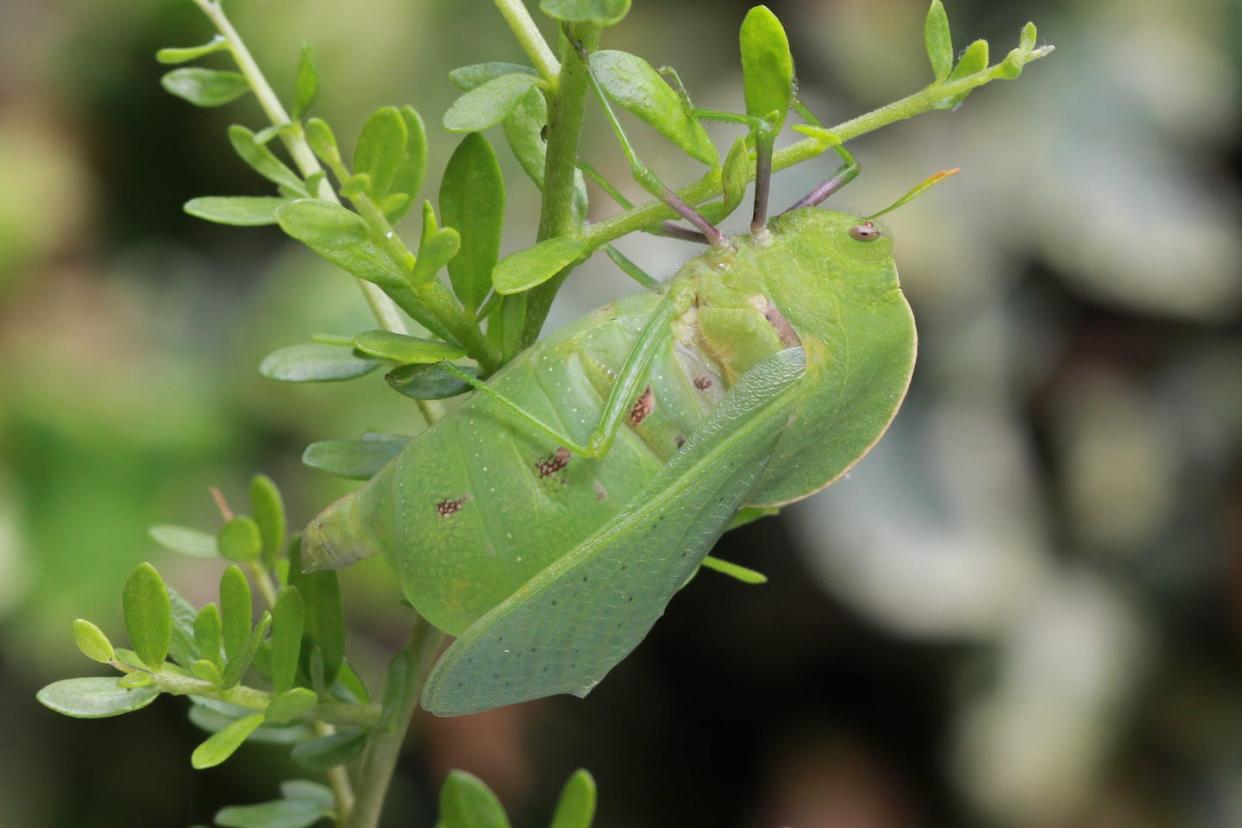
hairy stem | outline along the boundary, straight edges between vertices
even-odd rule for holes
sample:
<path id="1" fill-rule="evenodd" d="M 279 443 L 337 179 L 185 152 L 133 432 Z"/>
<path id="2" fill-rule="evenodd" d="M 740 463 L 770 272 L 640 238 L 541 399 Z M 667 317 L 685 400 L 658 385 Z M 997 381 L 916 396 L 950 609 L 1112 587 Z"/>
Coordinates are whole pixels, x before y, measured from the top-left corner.
<path id="1" fill-rule="evenodd" d="M 599 45 L 600 27 L 587 24 L 578 24 L 569 28 L 563 51 L 559 83 L 549 102 L 548 136 L 544 186 L 538 240 L 581 235 L 582 224 L 574 205 L 575 175 L 578 165 L 578 152 L 587 99 L 590 89 L 590 77 L 586 57 Z M 557 292 L 572 266 L 526 295 L 526 311 L 521 344 L 524 348 L 537 338 Z"/>
<path id="2" fill-rule="evenodd" d="M 374 828 L 378 825 L 386 796 L 400 752 L 418 708 L 422 686 L 432 660 L 443 641 L 443 635 L 419 618 L 415 622 L 406 645 L 395 658 L 384 689 L 384 705 L 380 720 L 372 732 L 359 766 L 357 798 L 350 819 L 343 824 L 349 828 Z"/>
<path id="3" fill-rule="evenodd" d="M 529 58 L 553 91 L 557 88 L 561 66 L 535 24 L 522 0 L 495 0 L 496 6 Z"/>
<path id="4" fill-rule="evenodd" d="M 211 0 L 195 0 L 196 4 L 210 20 L 227 43 L 238 69 L 246 79 L 253 93 L 273 126 L 280 127 L 291 124 L 291 119 L 242 39 L 220 6 Z M 367 302 L 379 324 L 385 329 L 397 333 L 408 332 L 405 323 L 395 303 L 376 285 L 359 279 L 358 282 Z M 280 137 L 303 177 L 308 178 L 323 169 L 304 138 L 300 127 L 280 130 Z M 323 200 L 339 203 L 339 199 L 326 177 L 320 180 L 316 195 Z"/>

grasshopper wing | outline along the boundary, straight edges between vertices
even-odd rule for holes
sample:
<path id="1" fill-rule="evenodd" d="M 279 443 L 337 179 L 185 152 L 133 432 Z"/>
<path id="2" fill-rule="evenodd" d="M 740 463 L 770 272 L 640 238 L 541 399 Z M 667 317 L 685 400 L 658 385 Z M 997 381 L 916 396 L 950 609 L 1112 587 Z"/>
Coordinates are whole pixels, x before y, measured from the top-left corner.
<path id="1" fill-rule="evenodd" d="M 461 715 L 561 693 L 583 696 L 641 642 L 673 596 L 693 574 L 764 471 L 774 443 L 786 423 L 806 359 L 801 348 L 778 353 L 746 372 L 682 449 L 626 509 L 471 625 L 443 655 L 430 675 L 422 697 L 423 707 L 439 716 Z"/>

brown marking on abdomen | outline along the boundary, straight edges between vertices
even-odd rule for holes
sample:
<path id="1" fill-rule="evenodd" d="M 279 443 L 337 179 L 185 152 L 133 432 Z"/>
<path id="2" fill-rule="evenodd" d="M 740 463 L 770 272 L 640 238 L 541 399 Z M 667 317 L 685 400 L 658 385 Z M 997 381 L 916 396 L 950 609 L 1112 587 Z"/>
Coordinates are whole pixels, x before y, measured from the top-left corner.
<path id="1" fill-rule="evenodd" d="M 699 376 L 694 378 L 693 383 L 695 388 L 701 391 L 709 389 L 714 385 L 713 380 L 707 376 Z"/>
<path id="2" fill-rule="evenodd" d="M 470 499 L 467 494 L 459 498 L 447 498 L 438 502 L 435 506 L 437 514 L 442 518 L 447 518 L 461 510 L 465 503 Z"/>
<path id="3" fill-rule="evenodd" d="M 655 409 L 655 400 L 653 392 L 650 386 L 647 387 L 634 404 L 630 411 L 628 418 L 628 422 L 631 427 L 635 427 L 641 424 Z"/>
<path id="4" fill-rule="evenodd" d="M 545 478 L 563 471 L 568 465 L 572 455 L 570 451 L 563 447 L 558 447 L 552 455 L 538 460 L 534 464 L 540 478 Z"/>

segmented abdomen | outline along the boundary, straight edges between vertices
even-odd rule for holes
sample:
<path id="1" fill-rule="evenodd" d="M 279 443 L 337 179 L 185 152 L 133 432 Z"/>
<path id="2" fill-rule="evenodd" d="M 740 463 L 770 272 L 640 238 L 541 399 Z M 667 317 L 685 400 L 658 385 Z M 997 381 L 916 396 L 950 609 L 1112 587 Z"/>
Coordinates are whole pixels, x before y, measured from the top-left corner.
<path id="1" fill-rule="evenodd" d="M 712 363 L 693 348 L 670 337 L 653 361 L 646 388 L 630 402 L 627 417 L 610 452 L 600 461 L 574 455 L 485 395 L 476 393 L 452 414 L 421 434 L 359 494 L 354 506 L 360 524 L 379 536 L 410 602 L 436 626 L 456 634 L 615 515 L 696 429 L 724 392 L 723 382 Z M 584 444 L 598 421 L 610 387 L 659 297 L 644 295 L 624 299 L 586 317 L 526 351 L 490 381 L 494 387 L 551 426 Z"/>

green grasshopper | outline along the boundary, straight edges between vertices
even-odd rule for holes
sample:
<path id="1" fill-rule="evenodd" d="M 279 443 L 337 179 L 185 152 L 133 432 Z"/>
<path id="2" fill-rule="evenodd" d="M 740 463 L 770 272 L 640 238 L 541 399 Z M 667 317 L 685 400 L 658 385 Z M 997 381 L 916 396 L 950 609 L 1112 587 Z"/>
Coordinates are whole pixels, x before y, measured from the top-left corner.
<path id="1" fill-rule="evenodd" d="M 817 206 L 858 175 L 854 156 L 820 129 L 842 162 L 835 175 L 770 223 L 767 210 L 773 139 L 795 101 L 789 45 L 774 15 L 759 6 L 742 27 L 748 115 L 695 111 L 698 117 L 741 121 L 751 128 L 757 174 L 751 233 L 727 239 L 707 218 L 680 200 L 639 160 L 594 77 L 595 89 L 638 181 L 694 226 L 676 232 L 709 244 L 665 284 L 606 305 L 525 350 L 484 382 L 446 362 L 444 369 L 476 390 L 455 409 L 414 439 L 365 486 L 329 507 L 304 531 L 302 561 L 306 568 L 336 567 L 376 553 L 387 556 L 411 605 L 436 627 L 458 637 L 436 665 L 424 688 L 423 705 L 437 715 L 459 715 L 559 693 L 586 694 L 644 638 L 670 600 L 702 566 L 713 544 L 733 524 L 814 494 L 840 477 L 878 441 L 897 411 L 910 381 L 916 356 L 915 322 L 899 283 L 889 238 L 873 221 L 948 174 L 937 174 L 882 212 L 866 218 Z M 747 29 L 765 41 L 746 64 Z"/>

